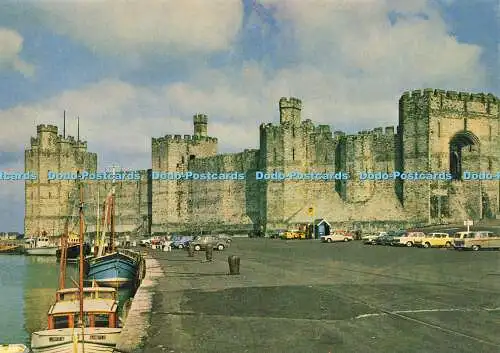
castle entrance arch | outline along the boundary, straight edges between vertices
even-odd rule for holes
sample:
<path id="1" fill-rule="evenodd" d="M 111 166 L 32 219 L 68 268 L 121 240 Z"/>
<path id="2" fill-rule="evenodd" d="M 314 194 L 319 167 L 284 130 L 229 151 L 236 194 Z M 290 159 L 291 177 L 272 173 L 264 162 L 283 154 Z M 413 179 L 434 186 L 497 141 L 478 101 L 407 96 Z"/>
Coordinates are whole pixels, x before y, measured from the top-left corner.
<path id="1" fill-rule="evenodd" d="M 451 138 L 449 145 L 450 167 L 450 171 L 453 180 L 462 180 L 463 172 L 467 171 L 478 172 L 480 171 L 480 141 L 476 135 L 469 131 L 460 131 Z"/>

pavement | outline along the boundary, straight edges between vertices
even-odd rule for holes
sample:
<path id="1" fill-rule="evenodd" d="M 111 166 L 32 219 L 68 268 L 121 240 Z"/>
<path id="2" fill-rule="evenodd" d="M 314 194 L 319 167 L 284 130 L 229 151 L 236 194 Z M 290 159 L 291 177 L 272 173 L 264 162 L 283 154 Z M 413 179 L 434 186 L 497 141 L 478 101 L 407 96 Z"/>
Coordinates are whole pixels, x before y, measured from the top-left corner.
<path id="1" fill-rule="evenodd" d="M 397 353 L 500 352 L 500 251 L 467 252 L 454 250 L 375 246 L 364 245 L 359 242 L 325 244 L 314 240 L 234 239 L 231 247 L 221 252 L 214 251 L 213 262 L 204 262 L 205 254 L 201 252 L 190 258 L 184 250 L 165 252 L 151 250 L 151 254 L 160 264 L 165 275 L 155 288 L 150 328 L 142 352 L 203 353 L 343 353 L 364 352 Z M 227 258 L 230 254 L 241 257 L 241 275 L 228 275 Z"/>

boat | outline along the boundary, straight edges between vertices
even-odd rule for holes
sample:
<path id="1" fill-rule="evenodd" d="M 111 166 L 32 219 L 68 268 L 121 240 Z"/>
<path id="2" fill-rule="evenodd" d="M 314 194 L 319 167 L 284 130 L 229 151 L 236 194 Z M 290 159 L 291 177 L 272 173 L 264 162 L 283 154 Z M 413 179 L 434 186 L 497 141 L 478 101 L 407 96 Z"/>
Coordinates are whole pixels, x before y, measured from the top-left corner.
<path id="1" fill-rule="evenodd" d="M 22 344 L 0 344 L 0 353 L 30 353 L 29 349 L 26 345 Z"/>
<path id="2" fill-rule="evenodd" d="M 61 242 L 62 248 L 59 279 L 59 289 L 56 293 L 55 303 L 51 306 L 48 312 L 48 326 L 46 330 L 34 332 L 31 337 L 31 349 L 33 353 L 73 353 L 96 352 L 113 352 L 120 338 L 121 330 L 119 326 L 117 292 L 115 288 L 101 288 L 94 282 L 92 287 L 84 287 L 84 271 L 83 240 L 84 236 L 83 201 L 82 188 L 81 192 L 80 217 L 80 235 L 79 282 L 77 288 L 65 288 L 66 260 L 67 251 L 68 219 L 66 222 L 65 231 Z"/>
<path id="3" fill-rule="evenodd" d="M 33 353 L 50 353 L 55 352 L 59 353 L 88 352 L 113 352 L 114 348 L 118 342 L 121 332 L 119 325 L 118 311 L 117 292 L 115 288 L 102 288 L 96 286 L 83 288 L 83 314 L 85 327 L 78 327 L 80 312 L 80 288 L 70 288 L 57 291 L 55 304 L 50 307 L 48 314 L 48 329 L 32 333 L 31 348 Z"/>
<path id="4" fill-rule="evenodd" d="M 57 251 L 59 247 L 55 244 L 46 236 L 41 236 L 34 238 L 30 238 L 25 241 L 25 250 L 28 255 L 47 256 L 55 256 Z"/>
<path id="5" fill-rule="evenodd" d="M 24 250 L 22 246 L 17 244 L 6 243 L 4 244 L 0 243 L 0 255 L 3 254 L 23 254 L 24 252 Z"/>
<path id="6" fill-rule="evenodd" d="M 98 237 L 94 257 L 87 259 L 87 278 L 96 282 L 100 285 L 116 287 L 134 286 L 137 282 L 139 273 L 140 254 L 130 250 L 116 248 L 115 234 L 114 229 L 114 217 L 115 203 L 114 199 L 115 191 L 114 185 L 106 198 L 103 206 L 102 235 Z M 110 227 L 110 235 L 109 240 L 107 243 L 106 230 Z"/>
<path id="7" fill-rule="evenodd" d="M 80 252 L 80 247 L 78 235 L 74 233 L 70 233 L 67 239 L 67 243 L 66 252 L 67 250 L 66 259 L 69 261 L 73 260 L 78 259 Z M 88 256 L 91 252 L 91 248 L 88 243 L 84 243 L 84 256 Z M 62 247 L 62 243 L 61 246 L 56 252 L 57 259 L 61 259 Z"/>

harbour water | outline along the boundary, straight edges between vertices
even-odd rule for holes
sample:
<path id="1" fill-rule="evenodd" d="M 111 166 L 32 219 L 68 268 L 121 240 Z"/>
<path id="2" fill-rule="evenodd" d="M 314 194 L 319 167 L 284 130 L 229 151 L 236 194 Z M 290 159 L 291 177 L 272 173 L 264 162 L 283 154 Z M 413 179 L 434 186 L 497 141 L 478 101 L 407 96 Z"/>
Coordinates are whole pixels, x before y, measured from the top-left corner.
<path id="1" fill-rule="evenodd" d="M 59 276 L 59 264 L 54 257 L 49 256 L 45 257 L 14 255 L 0 255 L 0 343 L 22 343 L 29 344 L 31 332 L 47 328 L 47 313 L 55 298 L 55 292 L 58 286 Z M 74 287 L 78 279 L 78 266 L 74 264 L 68 264 L 67 270 L 66 287 Z M 132 290 L 125 289 L 120 291 L 119 296 L 120 308 L 133 294 Z"/>

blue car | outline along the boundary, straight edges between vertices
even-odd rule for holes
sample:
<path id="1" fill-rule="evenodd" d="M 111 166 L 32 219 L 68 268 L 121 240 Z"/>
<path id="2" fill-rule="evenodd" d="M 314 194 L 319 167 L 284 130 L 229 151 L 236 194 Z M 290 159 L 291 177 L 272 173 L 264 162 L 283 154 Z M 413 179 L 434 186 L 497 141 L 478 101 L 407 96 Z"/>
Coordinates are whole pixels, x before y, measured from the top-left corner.
<path id="1" fill-rule="evenodd" d="M 193 236 L 179 236 L 171 239 L 173 241 L 171 245 L 173 248 L 182 249 L 188 246 L 189 244 L 194 238 Z"/>

